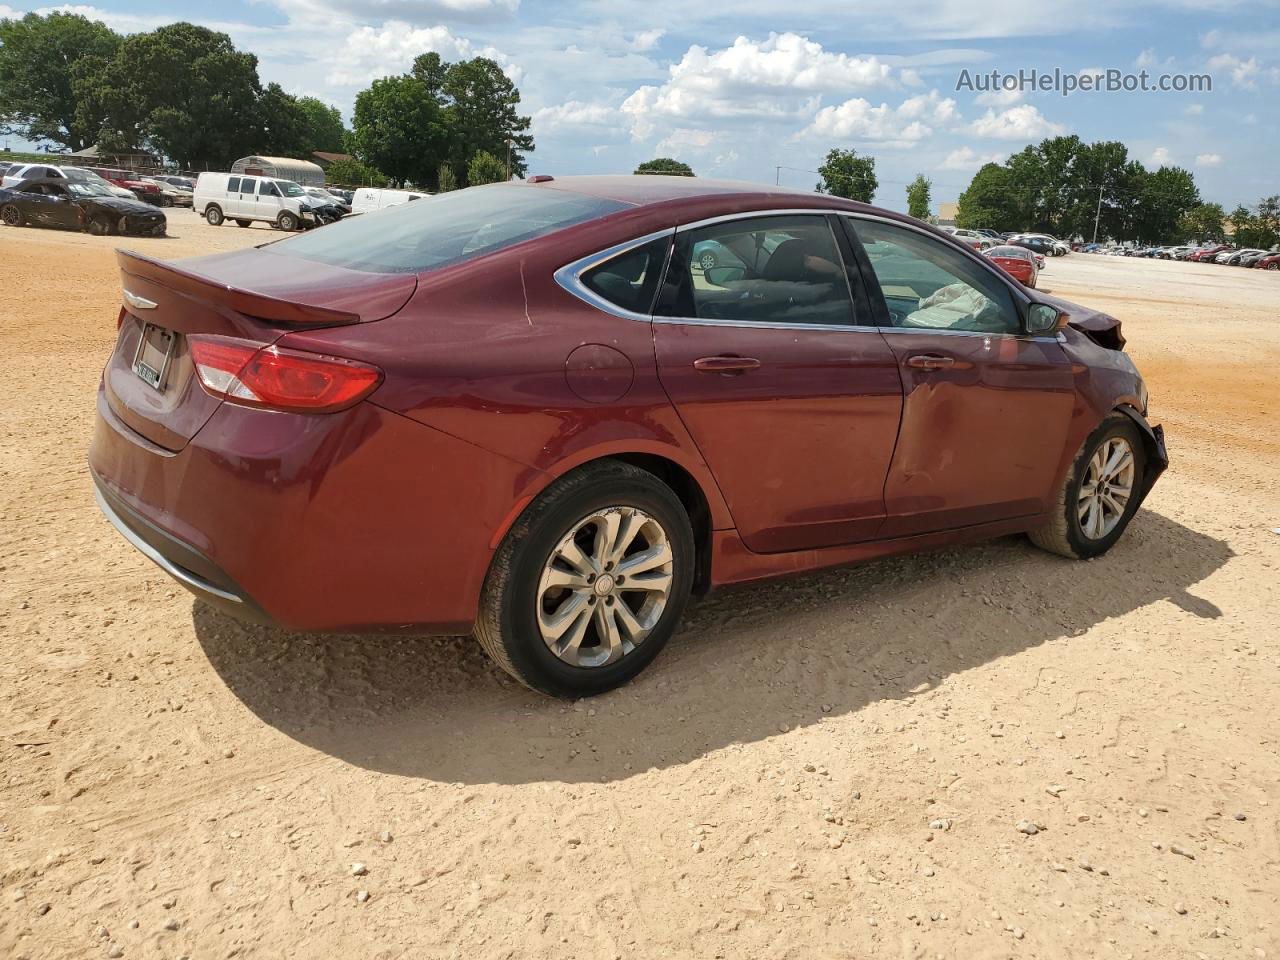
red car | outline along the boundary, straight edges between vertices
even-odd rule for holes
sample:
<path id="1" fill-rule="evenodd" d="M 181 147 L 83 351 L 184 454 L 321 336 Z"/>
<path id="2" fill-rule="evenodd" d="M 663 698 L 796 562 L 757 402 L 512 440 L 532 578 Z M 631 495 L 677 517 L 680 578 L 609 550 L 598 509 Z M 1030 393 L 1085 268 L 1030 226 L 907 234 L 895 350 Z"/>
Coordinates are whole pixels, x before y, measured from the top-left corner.
<path id="1" fill-rule="evenodd" d="M 1260 259 L 1253 264 L 1253 267 L 1257 269 L 1280 270 L 1280 254 L 1274 254 Z"/>
<path id="2" fill-rule="evenodd" d="M 1198 262 L 1212 262 L 1217 255 L 1232 248 L 1226 245 L 1218 245 L 1202 249 L 1194 252 L 1188 255 L 1187 260 Z"/>
<path id="3" fill-rule="evenodd" d="M 1010 245 L 1004 245 L 991 248 L 985 252 L 986 256 L 998 266 L 1027 287 L 1034 288 L 1037 280 L 1039 267 L 1036 254 L 1026 248 Z"/>
<path id="4" fill-rule="evenodd" d="M 134 193 L 140 200 L 158 206 L 162 205 L 162 194 L 159 187 L 155 184 L 140 180 L 128 171 L 115 169 L 99 169 L 94 171 L 100 176 L 116 186 L 125 188 Z"/>
<path id="5" fill-rule="evenodd" d="M 969 247 L 911 218 L 825 195 L 680 177 L 543 177 L 446 193 L 256 248 L 168 263 L 121 251 L 123 298 L 116 345 L 103 375 L 89 460 L 101 508 L 125 538 L 199 597 L 235 615 L 305 631 L 473 632 L 497 663 L 532 688 L 561 697 L 593 694 L 623 683 L 650 662 L 673 633 L 691 592 L 1024 531 L 1040 546 L 1072 558 L 1096 557 L 1114 545 L 1167 463 L 1161 429 L 1146 422 L 1147 393 L 1113 317 L 1027 290 Z M 704 268 L 692 252 L 713 243 L 734 253 L 734 264 Z"/>

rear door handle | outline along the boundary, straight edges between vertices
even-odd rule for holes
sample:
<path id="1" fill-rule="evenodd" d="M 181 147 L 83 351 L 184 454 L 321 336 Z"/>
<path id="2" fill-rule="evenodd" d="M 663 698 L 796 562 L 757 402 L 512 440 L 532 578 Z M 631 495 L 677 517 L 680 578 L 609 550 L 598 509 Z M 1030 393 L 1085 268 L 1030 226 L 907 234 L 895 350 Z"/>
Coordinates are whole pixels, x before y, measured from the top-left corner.
<path id="1" fill-rule="evenodd" d="M 740 373 L 755 369 L 761 365 L 759 359 L 737 356 L 725 355 L 700 358 L 693 362 L 694 369 L 700 372 L 719 373 Z"/>
<path id="2" fill-rule="evenodd" d="M 930 370 L 939 370 L 952 368 L 955 364 L 955 358 L 936 355 L 926 355 L 911 356 L 907 361 L 907 366 L 917 369 Z"/>

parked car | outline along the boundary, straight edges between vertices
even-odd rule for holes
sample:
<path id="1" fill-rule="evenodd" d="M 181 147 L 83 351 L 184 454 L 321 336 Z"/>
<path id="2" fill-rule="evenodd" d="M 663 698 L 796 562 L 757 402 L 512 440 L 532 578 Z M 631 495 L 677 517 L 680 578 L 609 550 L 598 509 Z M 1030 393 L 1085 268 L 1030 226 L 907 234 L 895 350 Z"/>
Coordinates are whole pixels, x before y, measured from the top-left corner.
<path id="1" fill-rule="evenodd" d="M 1256 269 L 1280 270 L 1280 253 L 1272 253 L 1256 261 L 1252 266 Z"/>
<path id="2" fill-rule="evenodd" d="M 1244 248 L 1242 249 L 1225 252 L 1218 255 L 1215 262 L 1230 266 L 1238 266 L 1242 265 L 1242 260 L 1247 256 L 1260 256 L 1265 255 L 1268 251 L 1258 248 Z"/>
<path id="3" fill-rule="evenodd" d="M 1038 267 L 1035 259 L 1038 255 L 1023 247 L 1012 245 L 1000 245 L 986 250 L 985 254 L 994 263 L 1027 287 L 1034 288 L 1037 281 Z"/>
<path id="4" fill-rule="evenodd" d="M 142 177 L 142 182 L 155 184 L 161 193 L 161 201 L 159 205 L 163 207 L 184 206 L 193 206 L 193 190 L 173 185 L 165 179 L 146 177 Z"/>
<path id="5" fill-rule="evenodd" d="M 1025 234 L 1023 235 L 1016 235 L 1007 242 L 1011 245 L 1019 246 L 1045 256 L 1054 256 L 1053 243 L 1045 238 Z"/>
<path id="6" fill-rule="evenodd" d="M 316 225 L 316 217 L 302 187 L 291 181 L 223 173 L 201 173 L 197 179 L 192 208 L 212 226 L 219 226 L 227 220 L 233 220 L 239 227 L 247 228 L 255 222 L 264 222 L 286 232 Z"/>
<path id="7" fill-rule="evenodd" d="M 119 233 L 146 236 L 164 236 L 167 224 L 165 215 L 153 207 L 135 199 L 124 199 L 115 196 L 103 186 L 90 182 L 62 177 L 47 177 L 22 181 L 17 187 L 0 189 L 0 221 L 11 227 L 26 225 L 81 230 L 100 235 Z"/>
<path id="8" fill-rule="evenodd" d="M 599 693 L 627 681 L 653 660 L 676 628 L 691 592 L 1026 530 L 1038 545 L 1071 558 L 1097 557 L 1115 544 L 1167 462 L 1160 429 L 1147 423 L 1147 392 L 1113 317 L 1026 289 L 973 249 L 909 217 L 826 195 L 696 179 L 622 176 L 560 178 L 459 190 L 253 248 L 171 263 L 120 252 L 125 306 L 101 388 L 89 461 L 101 508 L 121 534 L 198 597 L 234 615 L 303 630 L 473 631 L 497 664 L 537 691 L 569 698 Z M 694 249 L 708 240 L 732 250 L 758 249 L 782 235 L 769 255 L 709 277 L 695 269 Z"/>
<path id="9" fill-rule="evenodd" d="M 1212 245 L 1212 246 L 1201 248 L 1188 254 L 1186 260 L 1197 262 L 1211 262 L 1219 254 L 1232 248 L 1226 245 Z"/>
<path id="10" fill-rule="evenodd" d="M 976 250 L 984 250 L 999 242 L 976 231 L 959 228 L 950 231 L 952 236 Z"/>
<path id="11" fill-rule="evenodd" d="M 351 212 L 357 214 L 372 212 L 386 208 L 427 198 L 430 194 L 410 191 L 373 188 L 359 188 L 354 193 L 351 205 Z"/>
<path id="12" fill-rule="evenodd" d="M 313 208 L 319 221 L 324 223 L 333 222 L 340 219 L 351 211 L 349 206 L 325 189 L 317 187 L 303 187 L 304 191 Z"/>
<path id="13" fill-rule="evenodd" d="M 1239 265 L 1243 267 L 1252 268 L 1261 260 L 1272 255 L 1277 251 L 1270 250 L 1268 251 L 1262 251 L 1246 254 L 1240 258 Z"/>
<path id="14" fill-rule="evenodd" d="M 129 191 L 138 199 L 156 206 L 163 206 L 163 195 L 158 184 L 148 181 L 140 175 L 122 169 L 98 168 L 93 171 L 105 180 L 120 188 Z"/>

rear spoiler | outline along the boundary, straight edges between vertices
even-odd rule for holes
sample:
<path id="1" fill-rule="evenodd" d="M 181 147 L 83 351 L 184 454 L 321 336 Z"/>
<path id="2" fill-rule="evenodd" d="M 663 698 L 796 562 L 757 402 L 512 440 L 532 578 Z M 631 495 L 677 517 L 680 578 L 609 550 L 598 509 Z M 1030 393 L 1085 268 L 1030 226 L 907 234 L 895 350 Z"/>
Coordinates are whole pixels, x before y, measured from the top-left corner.
<path id="1" fill-rule="evenodd" d="M 199 301 L 228 307 L 244 315 L 286 325 L 312 327 L 344 325 L 379 319 L 399 309 L 416 286 L 416 278 L 400 275 L 401 283 L 389 285 L 400 289 L 373 292 L 369 291 L 364 300 L 372 315 L 364 316 L 358 312 L 285 299 L 225 283 L 212 277 L 192 272 L 179 266 L 126 250 L 117 250 L 118 263 L 123 273 L 144 279 Z M 354 275 L 367 280 L 371 275 Z"/>

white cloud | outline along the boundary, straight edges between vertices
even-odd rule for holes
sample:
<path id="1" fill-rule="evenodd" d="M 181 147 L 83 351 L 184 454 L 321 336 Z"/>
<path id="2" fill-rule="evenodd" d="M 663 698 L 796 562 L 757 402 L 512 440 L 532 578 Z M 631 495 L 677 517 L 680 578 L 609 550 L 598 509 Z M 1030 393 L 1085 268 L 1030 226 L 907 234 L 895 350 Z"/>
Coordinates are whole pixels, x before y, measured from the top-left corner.
<path id="1" fill-rule="evenodd" d="M 804 117 L 817 109 L 820 94 L 893 84 L 893 69 L 880 58 L 825 51 L 822 46 L 794 33 L 772 34 L 761 43 L 740 35 L 730 46 L 713 51 L 698 45 L 690 46 L 680 60 L 669 68 L 669 78 L 661 85 L 641 85 L 621 104 L 636 137 L 644 140 L 665 123 L 686 127 L 715 125 L 734 118 Z"/>
<path id="2" fill-rule="evenodd" d="M 998 107 L 1009 106 L 1020 102 L 1023 97 L 1023 90 L 1016 88 L 1010 89 L 1002 89 L 994 91 L 989 91 L 978 94 L 975 98 L 975 103 L 986 106 L 994 106 Z"/>
<path id="3" fill-rule="evenodd" d="M 920 75 L 915 69 L 909 68 L 900 71 L 899 76 L 900 82 L 905 86 L 922 86 L 924 82 Z"/>
<path id="4" fill-rule="evenodd" d="M 957 170 L 974 170 L 987 163 L 997 163 L 1005 158 L 1001 153 L 980 154 L 966 145 L 950 152 L 938 167 L 942 169 Z"/>
<path id="5" fill-rule="evenodd" d="M 637 33 L 632 39 L 630 45 L 631 49 L 640 52 L 650 51 L 655 48 L 662 37 L 666 34 L 666 30 L 662 28 L 657 28 Z"/>
<path id="6" fill-rule="evenodd" d="M 520 0 L 271 0 L 272 4 L 287 13 L 294 22 L 303 23 L 321 20 L 364 23 L 389 21 L 406 22 L 416 26 L 437 25 L 447 21 L 485 22 L 513 15 L 519 7 Z"/>
<path id="7" fill-rule="evenodd" d="M 365 85 L 377 78 L 406 72 L 418 54 L 437 52 L 446 60 L 458 60 L 481 56 L 489 57 L 499 63 L 512 81 L 518 81 L 521 73 L 502 52 L 490 47 L 479 47 L 466 38 L 454 35 L 446 26 L 415 28 L 406 22 L 390 21 L 380 27 L 364 26 L 353 29 L 340 47 L 327 58 L 328 68 L 325 79 L 332 86 Z"/>
<path id="8" fill-rule="evenodd" d="M 1222 161 L 1221 155 L 1212 153 L 1196 155 L 1195 164 L 1198 167 L 1215 167 L 1221 165 Z"/>
<path id="9" fill-rule="evenodd" d="M 1048 121 L 1036 107 L 1030 104 L 1020 104 L 997 114 L 993 109 L 988 109 L 986 113 L 971 124 L 969 129 L 977 136 L 996 139 L 1009 139 L 1013 140 L 1032 139 L 1062 134 L 1065 129 L 1062 125 Z"/>
<path id="10" fill-rule="evenodd" d="M 561 104 L 540 108 L 532 114 L 533 131 L 535 135 L 547 132 L 573 128 L 615 126 L 618 122 L 618 110 L 616 106 L 599 103 L 588 103 L 572 100 Z"/>
<path id="11" fill-rule="evenodd" d="M 1163 146 L 1159 146 L 1154 149 L 1149 158 L 1149 164 L 1156 167 L 1170 165 L 1172 161 L 1172 156 L 1169 150 Z"/>
<path id="12" fill-rule="evenodd" d="M 1224 70 L 1228 71 L 1235 86 L 1250 88 L 1256 86 L 1256 78 L 1260 72 L 1260 67 L 1256 57 L 1252 57 L 1247 60 L 1243 60 L 1231 54 L 1224 53 L 1210 59 L 1206 65 L 1209 70 Z"/>
<path id="13" fill-rule="evenodd" d="M 861 140 L 894 144 L 903 144 L 917 142 L 931 135 L 936 127 L 953 124 L 960 119 L 954 99 L 940 97 L 938 91 L 905 99 L 896 109 L 885 103 L 875 106 L 863 98 L 853 98 L 839 105 L 822 108 L 800 136 L 842 140 Z"/>
<path id="14" fill-rule="evenodd" d="M 1198 103 L 1189 104 L 1185 109 L 1185 112 L 1190 115 L 1201 115 L 1204 111 L 1204 106 Z"/>

